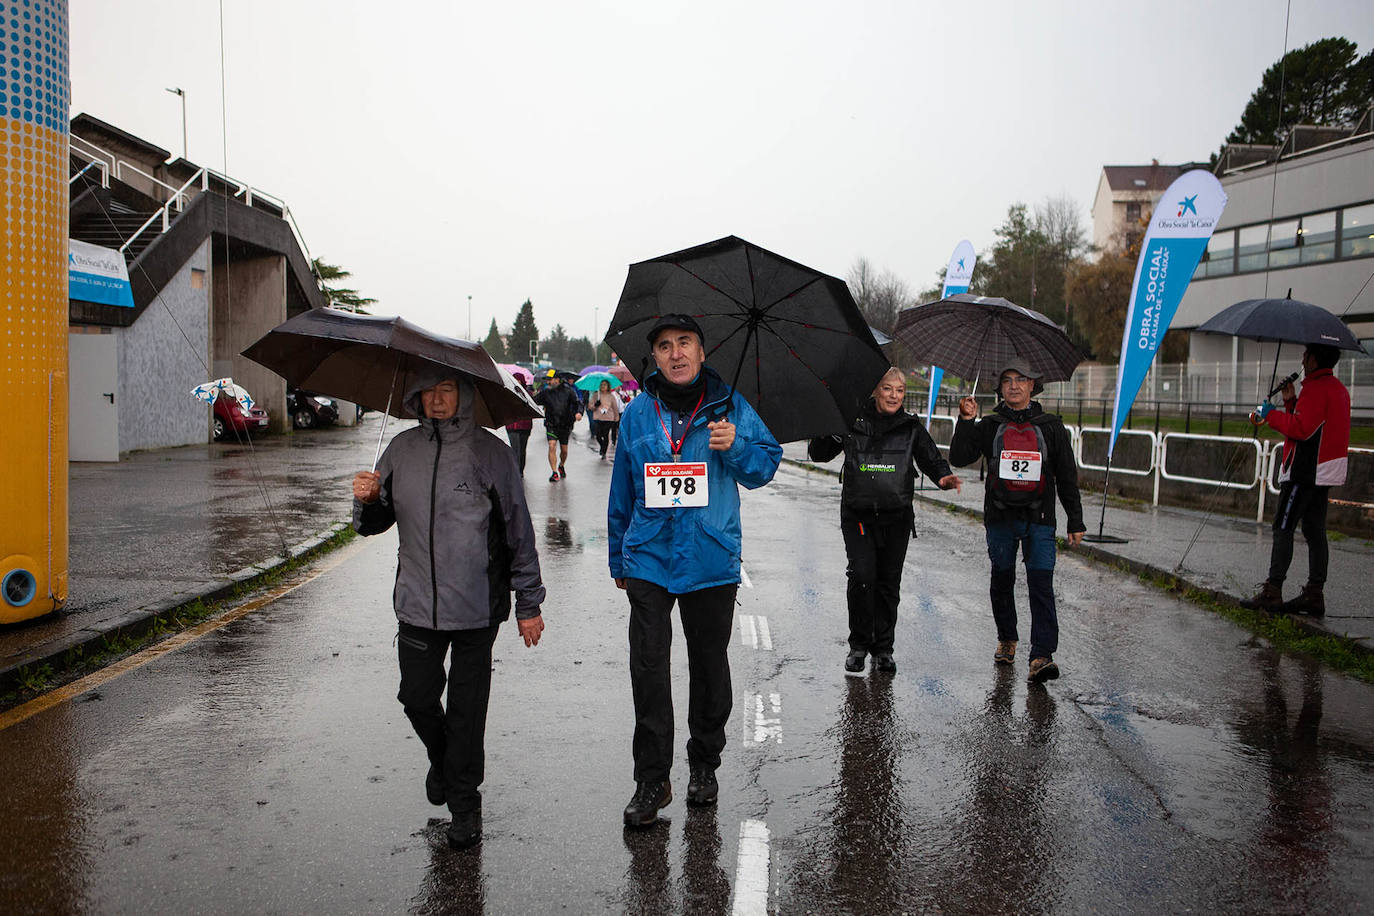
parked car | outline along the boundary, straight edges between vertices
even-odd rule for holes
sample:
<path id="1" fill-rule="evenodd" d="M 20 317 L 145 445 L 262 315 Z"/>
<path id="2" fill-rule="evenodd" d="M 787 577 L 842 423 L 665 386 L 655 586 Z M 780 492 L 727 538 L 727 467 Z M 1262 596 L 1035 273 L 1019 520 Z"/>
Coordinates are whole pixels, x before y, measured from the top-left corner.
<path id="1" fill-rule="evenodd" d="M 269 414 L 255 403 L 249 411 L 245 413 L 236 397 L 247 392 L 239 386 L 235 385 L 232 392 L 221 392 L 213 405 L 213 432 L 216 442 L 235 433 L 239 435 L 263 432 L 267 430 L 270 420 Z"/>
<path id="2" fill-rule="evenodd" d="M 334 424 L 338 419 L 338 407 L 333 399 L 289 387 L 287 397 L 287 408 L 292 420 L 293 428 L 304 429 Z"/>

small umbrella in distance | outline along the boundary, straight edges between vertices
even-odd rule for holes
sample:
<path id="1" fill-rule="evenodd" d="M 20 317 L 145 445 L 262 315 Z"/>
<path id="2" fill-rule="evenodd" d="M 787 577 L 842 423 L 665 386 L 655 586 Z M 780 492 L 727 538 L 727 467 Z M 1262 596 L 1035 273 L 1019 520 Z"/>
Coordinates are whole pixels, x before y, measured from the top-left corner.
<path id="1" fill-rule="evenodd" d="M 994 378 L 1011 362 L 1021 359 L 1037 371 L 1044 382 L 1069 380 L 1082 357 L 1065 332 L 1046 316 L 1001 298 L 956 294 L 934 302 L 902 309 L 892 335 L 907 347 L 914 361 L 940 366 L 947 372 L 967 379 Z"/>
<path id="2" fill-rule="evenodd" d="M 846 431 L 889 366 L 844 282 L 733 236 L 631 265 L 622 294 L 605 339 L 641 382 L 653 366 L 646 331 L 664 314 L 686 314 L 702 326 L 707 362 L 749 401 L 778 441 L 785 442 Z"/>
<path id="3" fill-rule="evenodd" d="M 523 387 L 501 372 L 480 344 L 438 335 L 398 317 L 360 315 L 322 307 L 297 315 L 268 332 L 241 354 L 276 372 L 296 387 L 337 397 L 401 418 L 415 418 L 403 400 L 405 392 L 415 376 L 445 370 L 472 383 L 475 391 L 474 419 L 483 426 L 496 428 L 516 420 L 543 416 Z"/>
<path id="4" fill-rule="evenodd" d="M 616 376 L 608 372 L 590 372 L 585 374 L 575 382 L 575 387 L 581 390 L 590 392 L 598 390 L 602 381 L 606 381 L 612 389 L 621 387 L 622 381 Z"/>

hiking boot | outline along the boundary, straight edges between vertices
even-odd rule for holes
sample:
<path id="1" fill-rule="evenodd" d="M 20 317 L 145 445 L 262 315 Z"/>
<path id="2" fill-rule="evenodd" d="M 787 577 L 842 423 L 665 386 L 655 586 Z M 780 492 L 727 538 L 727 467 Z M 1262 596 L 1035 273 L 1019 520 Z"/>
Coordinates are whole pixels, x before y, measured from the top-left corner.
<path id="1" fill-rule="evenodd" d="M 458 850 L 471 848 L 481 843 L 482 839 L 481 809 L 477 808 L 469 811 L 454 813 L 449 825 L 446 830 L 446 835 L 449 846 L 453 849 Z"/>
<path id="2" fill-rule="evenodd" d="M 426 797 L 430 804 L 441 807 L 446 801 L 446 791 L 443 773 L 437 765 L 432 764 L 428 771 L 425 781 L 425 789 Z"/>
<path id="3" fill-rule="evenodd" d="M 714 768 L 704 764 L 689 764 L 689 770 L 690 774 L 687 792 L 687 801 L 688 805 L 702 806 L 714 804 L 717 799 L 719 790 Z"/>
<path id="4" fill-rule="evenodd" d="M 867 652 L 860 650 L 851 650 L 847 656 L 844 663 L 844 670 L 849 674 L 858 674 L 863 672 Z"/>
<path id="5" fill-rule="evenodd" d="M 898 669 L 892 654 L 888 653 L 875 655 L 872 668 L 873 672 L 883 674 L 895 674 Z"/>
<path id="6" fill-rule="evenodd" d="M 1324 616 L 1325 611 L 1323 585 L 1309 583 L 1304 585 L 1298 596 L 1281 604 L 1278 610 L 1283 613 L 1305 615 L 1319 618 Z"/>
<path id="7" fill-rule="evenodd" d="M 560 478 L 558 472 L 553 472 L 549 478 L 549 482 L 557 482 Z"/>
<path id="8" fill-rule="evenodd" d="M 998 664 L 1003 664 L 1008 665 L 1013 664 L 1017 646 L 1017 640 L 999 640 L 994 655 L 994 662 Z"/>
<path id="9" fill-rule="evenodd" d="M 1242 608 L 1272 612 L 1280 611 L 1283 603 L 1281 590 L 1282 584 L 1266 580 L 1259 591 L 1253 598 L 1241 600 L 1239 603 Z"/>
<path id="10" fill-rule="evenodd" d="M 1032 683 L 1042 683 L 1046 681 L 1056 679 L 1061 675 L 1058 666 L 1049 656 L 1032 658 L 1029 667 L 1028 681 Z"/>
<path id="11" fill-rule="evenodd" d="M 666 780 L 662 782 L 638 782 L 636 790 L 624 812 L 624 822 L 626 826 L 639 827 L 650 826 L 658 820 L 658 811 L 669 804 L 672 799 L 670 782 Z"/>

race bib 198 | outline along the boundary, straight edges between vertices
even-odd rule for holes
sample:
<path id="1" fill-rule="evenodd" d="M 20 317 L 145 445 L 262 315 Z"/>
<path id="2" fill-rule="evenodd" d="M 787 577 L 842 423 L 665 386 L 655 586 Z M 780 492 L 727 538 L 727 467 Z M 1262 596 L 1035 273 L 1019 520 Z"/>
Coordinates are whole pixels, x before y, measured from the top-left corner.
<path id="1" fill-rule="evenodd" d="M 645 508 L 704 507 L 708 505 L 707 466 L 705 462 L 662 462 L 658 463 L 646 463 L 644 467 Z"/>
<path id="2" fill-rule="evenodd" d="M 1041 479 L 1041 467 L 1042 457 L 1038 451 L 1025 451 L 1003 450 L 1000 457 L 999 470 L 999 477 L 1005 481 L 1014 481 L 1037 482 Z"/>

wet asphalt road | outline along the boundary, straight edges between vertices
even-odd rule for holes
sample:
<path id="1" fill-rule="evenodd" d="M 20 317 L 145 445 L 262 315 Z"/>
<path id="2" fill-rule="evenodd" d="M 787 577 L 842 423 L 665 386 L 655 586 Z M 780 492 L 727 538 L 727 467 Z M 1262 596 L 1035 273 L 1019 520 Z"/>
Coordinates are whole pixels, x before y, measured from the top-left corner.
<path id="1" fill-rule="evenodd" d="M 444 811 L 425 804 L 423 753 L 395 699 L 394 619 L 388 607 L 396 546 L 392 533 L 358 542 L 326 560 L 327 569 L 270 605 L 83 695 L 0 731 L 0 907 L 9 912 L 346 912 L 627 913 L 1363 912 L 1374 906 L 1374 690 L 1272 651 L 1224 621 L 1106 569 L 1060 555 L 1061 681 L 1028 687 L 1023 657 L 1013 671 L 994 667 L 981 525 L 965 517 L 922 507 L 906 568 L 895 677 L 844 677 L 843 561 L 835 480 L 784 466 L 773 485 L 745 496 L 745 573 L 731 655 L 736 700 L 716 809 L 685 808 L 685 658 L 680 633 L 674 647 L 680 730 L 674 801 L 657 828 L 627 833 L 619 815 L 632 790 L 625 600 L 606 575 L 604 493 L 611 467 L 586 448 L 585 426 L 574 441 L 568 481 L 550 485 L 536 439 L 526 477 L 549 592 L 544 643 L 527 651 L 507 624 L 498 640 L 487 744 L 484 845 L 458 854 L 444 845 Z"/>

